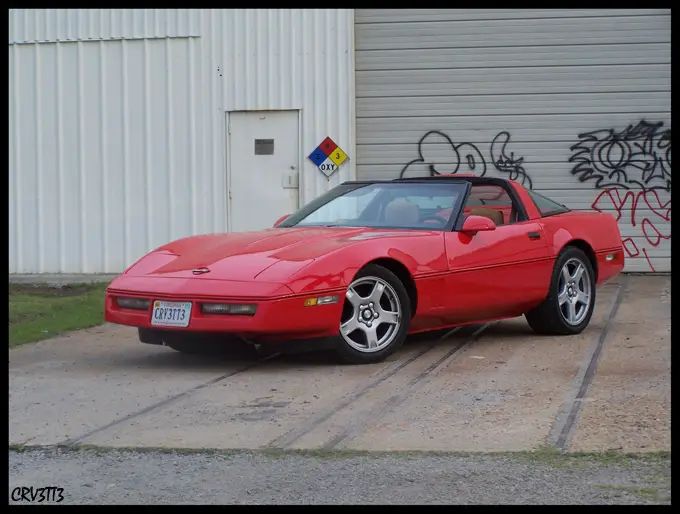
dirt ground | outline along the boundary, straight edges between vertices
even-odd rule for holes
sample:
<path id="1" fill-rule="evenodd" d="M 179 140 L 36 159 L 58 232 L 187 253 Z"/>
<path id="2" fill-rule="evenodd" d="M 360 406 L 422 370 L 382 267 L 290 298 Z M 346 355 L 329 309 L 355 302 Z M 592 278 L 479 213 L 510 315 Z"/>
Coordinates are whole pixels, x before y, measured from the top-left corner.
<path id="1" fill-rule="evenodd" d="M 364 366 L 341 366 L 320 355 L 278 357 L 261 363 L 183 355 L 166 348 L 138 343 L 135 329 L 106 325 L 14 349 L 9 352 L 10 445 L 92 444 L 117 447 L 358 449 L 367 450 L 507 451 L 530 450 L 550 443 L 568 451 L 619 450 L 634 452 L 670 450 L 670 277 L 628 276 L 598 289 L 597 307 L 590 326 L 579 336 L 551 338 L 534 335 L 522 318 L 460 329 L 444 340 L 422 338 L 409 343 L 386 363 Z"/>

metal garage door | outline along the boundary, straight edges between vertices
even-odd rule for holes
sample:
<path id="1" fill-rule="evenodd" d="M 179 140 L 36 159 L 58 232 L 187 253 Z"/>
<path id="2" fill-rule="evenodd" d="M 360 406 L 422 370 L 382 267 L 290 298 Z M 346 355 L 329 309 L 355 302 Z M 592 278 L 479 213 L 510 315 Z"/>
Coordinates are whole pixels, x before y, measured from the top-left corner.
<path id="1" fill-rule="evenodd" d="M 573 208 L 593 208 L 617 214 L 627 252 L 627 271 L 670 271 L 671 103 L 670 10 L 380 10 L 356 10 L 357 171 L 359 178 L 383 178 L 457 172 L 511 177 Z"/>

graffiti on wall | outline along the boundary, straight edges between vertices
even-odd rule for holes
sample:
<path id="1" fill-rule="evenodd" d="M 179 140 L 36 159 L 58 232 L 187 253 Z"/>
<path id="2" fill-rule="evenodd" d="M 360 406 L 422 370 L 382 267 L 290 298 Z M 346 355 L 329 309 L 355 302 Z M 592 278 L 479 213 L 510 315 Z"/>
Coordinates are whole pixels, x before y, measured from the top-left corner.
<path id="1" fill-rule="evenodd" d="M 494 166 L 500 173 L 507 173 L 510 180 L 514 180 L 519 182 L 531 189 L 533 186 L 531 179 L 527 174 L 523 166 L 524 157 L 515 158 L 513 151 L 507 156 L 507 147 L 510 140 L 510 133 L 503 131 L 496 135 L 491 144 L 490 149 L 491 158 Z"/>
<path id="2" fill-rule="evenodd" d="M 671 129 L 663 129 L 663 122 L 651 123 L 643 120 L 635 125 L 630 125 L 623 130 L 606 129 L 579 134 L 579 142 L 571 147 L 572 155 L 569 161 L 576 164 L 570 172 L 582 182 L 591 182 L 599 193 L 590 207 L 596 210 L 613 214 L 621 225 L 630 224 L 632 231 L 626 229 L 626 236 L 623 242 L 626 255 L 631 258 L 644 257 L 651 271 L 655 271 L 649 254 L 652 248 L 657 248 L 663 240 L 671 240 L 671 197 L 665 193 L 671 193 Z"/>
<path id="3" fill-rule="evenodd" d="M 581 182 L 594 181 L 596 189 L 603 189 L 607 187 L 620 187 L 626 189 L 639 188 L 646 191 L 657 189 L 671 192 L 671 129 L 661 130 L 664 122 L 650 123 L 643 120 L 636 125 L 631 125 L 618 133 L 613 129 L 600 130 L 578 134 L 579 142 L 570 148 L 573 154 L 568 161 L 577 163 L 571 171 Z"/>
<path id="4" fill-rule="evenodd" d="M 418 141 L 418 157 L 405 165 L 401 171 L 399 178 L 423 176 L 433 176 L 441 174 L 474 174 L 478 176 L 485 176 L 487 172 L 487 162 L 479 148 L 475 144 L 467 142 L 455 143 L 444 133 L 438 130 L 430 130 Z M 516 158 L 512 151 L 508 156 L 507 149 L 510 138 L 510 133 L 504 131 L 497 134 L 490 144 L 489 151 L 490 162 L 497 171 L 508 176 L 511 180 L 516 180 L 531 189 L 532 183 L 523 166 L 523 157 Z"/>
<path id="5" fill-rule="evenodd" d="M 567 162 L 575 164 L 570 173 L 582 183 L 591 183 L 597 194 L 590 207 L 596 210 L 613 214 L 622 227 L 625 237 L 623 243 L 627 258 L 645 258 L 651 272 L 655 271 L 649 253 L 663 242 L 671 240 L 671 181 L 671 130 L 663 127 L 663 122 L 652 123 L 643 120 L 620 131 L 610 128 L 577 134 L 578 142 L 569 148 L 572 154 Z M 468 142 L 455 143 L 447 134 L 438 130 L 430 130 L 418 142 L 418 157 L 404 165 L 399 178 L 461 173 L 485 176 L 491 168 L 478 146 Z M 495 171 L 521 183 L 526 187 L 533 188 L 533 183 L 524 166 L 524 157 L 515 157 L 514 152 L 509 152 L 510 132 L 502 131 L 495 136 L 488 149 L 489 162 Z"/>
<path id="6" fill-rule="evenodd" d="M 671 241 L 671 200 L 662 201 L 657 190 L 631 190 L 621 187 L 603 189 L 596 198 L 591 207 L 597 211 L 610 213 L 616 217 L 619 224 L 630 223 L 633 228 L 633 234 L 628 230 L 623 242 L 624 250 L 628 258 L 644 257 L 651 271 L 656 271 L 649 256 L 650 247 L 657 248 L 663 240 Z"/>

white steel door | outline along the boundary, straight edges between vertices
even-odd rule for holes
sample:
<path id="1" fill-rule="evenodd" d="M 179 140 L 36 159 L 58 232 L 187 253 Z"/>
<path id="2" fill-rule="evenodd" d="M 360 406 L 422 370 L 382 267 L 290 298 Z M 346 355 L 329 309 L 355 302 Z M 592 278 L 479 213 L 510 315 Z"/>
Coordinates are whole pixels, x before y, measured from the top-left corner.
<path id="1" fill-rule="evenodd" d="M 299 154 L 298 111 L 242 111 L 228 113 L 229 202 L 229 230 L 235 232 L 255 230 L 272 227 L 276 220 L 285 214 L 290 214 L 298 208 L 299 188 Z"/>

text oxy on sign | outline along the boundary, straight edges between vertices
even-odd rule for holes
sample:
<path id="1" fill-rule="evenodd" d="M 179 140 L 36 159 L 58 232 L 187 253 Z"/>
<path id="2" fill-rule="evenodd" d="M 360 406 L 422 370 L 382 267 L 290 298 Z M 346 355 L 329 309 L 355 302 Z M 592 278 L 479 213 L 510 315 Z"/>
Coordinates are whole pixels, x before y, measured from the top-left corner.
<path id="1" fill-rule="evenodd" d="M 329 137 L 327 137 L 322 142 L 308 157 L 315 165 L 326 177 L 330 177 L 348 158 L 347 154 Z"/>

